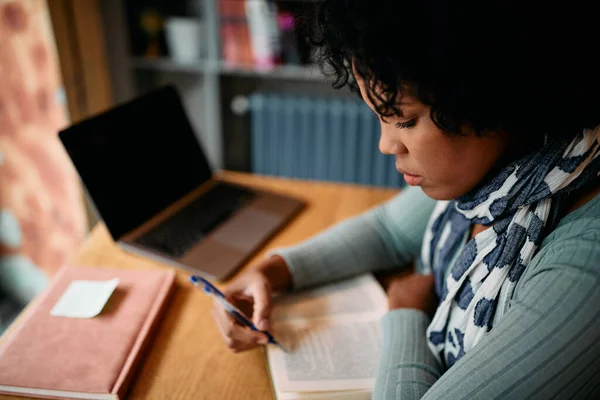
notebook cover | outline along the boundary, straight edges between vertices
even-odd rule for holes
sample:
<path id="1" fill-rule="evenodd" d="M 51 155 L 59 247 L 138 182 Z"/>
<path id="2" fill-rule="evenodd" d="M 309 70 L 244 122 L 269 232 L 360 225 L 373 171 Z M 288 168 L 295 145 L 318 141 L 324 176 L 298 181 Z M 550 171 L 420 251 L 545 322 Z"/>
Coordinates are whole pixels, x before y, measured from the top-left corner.
<path id="1" fill-rule="evenodd" d="M 10 336 L 0 348 L 0 385 L 84 393 L 113 394 L 122 398 L 125 393 L 145 348 L 148 343 L 173 286 L 175 274 L 174 270 L 127 270 L 103 268 L 65 267 L 56 276 L 54 280 L 17 328 L 10 332 Z M 50 311 L 72 280 L 108 280 L 119 277 L 120 282 L 102 312 L 96 317 L 89 319 L 80 319 L 50 316 Z"/>

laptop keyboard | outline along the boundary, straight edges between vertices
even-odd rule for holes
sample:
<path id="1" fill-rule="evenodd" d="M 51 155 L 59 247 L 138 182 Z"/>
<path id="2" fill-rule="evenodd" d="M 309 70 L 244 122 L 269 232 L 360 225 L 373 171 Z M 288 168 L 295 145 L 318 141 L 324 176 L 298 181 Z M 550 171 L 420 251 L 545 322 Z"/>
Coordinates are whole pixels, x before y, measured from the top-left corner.
<path id="1" fill-rule="evenodd" d="M 221 183 L 217 183 L 210 190 L 139 238 L 134 241 L 138 244 L 162 252 L 173 257 L 180 257 L 206 235 L 223 222 L 234 212 L 255 197 L 254 193 L 239 187 Z"/>

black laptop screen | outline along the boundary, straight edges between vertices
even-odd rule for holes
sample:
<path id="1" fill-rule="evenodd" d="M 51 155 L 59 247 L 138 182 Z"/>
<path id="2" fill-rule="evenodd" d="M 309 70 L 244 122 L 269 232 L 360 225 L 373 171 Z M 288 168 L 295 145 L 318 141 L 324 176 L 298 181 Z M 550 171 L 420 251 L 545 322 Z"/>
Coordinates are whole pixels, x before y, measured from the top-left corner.
<path id="1" fill-rule="evenodd" d="M 155 91 L 63 130 L 59 136 L 108 229 L 115 240 L 140 225 L 172 203 L 211 178 L 212 172 L 192 129 L 177 92 L 173 87 L 169 86 Z"/>

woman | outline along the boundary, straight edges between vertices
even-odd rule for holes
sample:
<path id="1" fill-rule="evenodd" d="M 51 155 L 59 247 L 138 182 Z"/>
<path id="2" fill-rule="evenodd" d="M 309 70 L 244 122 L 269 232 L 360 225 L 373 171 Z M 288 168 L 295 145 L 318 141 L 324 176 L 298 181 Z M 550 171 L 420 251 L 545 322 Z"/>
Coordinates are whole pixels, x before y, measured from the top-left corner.
<path id="1" fill-rule="evenodd" d="M 395 0 L 333 0 L 320 2 L 314 19 L 306 18 L 303 33 L 317 46 L 321 64 L 334 78 L 334 87 L 354 86 L 381 120 L 380 151 L 395 156 L 398 170 L 410 186 L 395 198 L 365 214 L 346 221 L 300 245 L 280 250 L 232 283 L 226 292 L 233 301 L 246 296 L 254 301 L 254 320 L 260 329 L 269 329 L 271 292 L 300 289 L 365 272 L 404 270 L 416 259 L 416 272 L 394 278 L 388 287 L 389 311 L 382 319 L 383 346 L 374 395 L 374 399 L 417 398 L 600 398 L 600 284 L 600 79 L 591 58 L 598 45 L 593 10 L 574 3 L 556 9 L 525 6 L 511 2 L 402 2 Z M 213 314 L 228 346 L 237 352 L 266 343 L 264 336 L 235 324 L 218 306 Z"/>

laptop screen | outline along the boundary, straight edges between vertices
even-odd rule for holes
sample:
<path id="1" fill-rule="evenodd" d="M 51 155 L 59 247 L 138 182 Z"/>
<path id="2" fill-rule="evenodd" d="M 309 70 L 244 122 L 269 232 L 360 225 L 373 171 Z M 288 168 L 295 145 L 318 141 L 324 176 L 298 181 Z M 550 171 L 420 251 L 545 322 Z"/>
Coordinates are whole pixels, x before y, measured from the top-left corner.
<path id="1" fill-rule="evenodd" d="M 211 178 L 212 172 L 207 160 L 196 138 L 177 92 L 171 85 L 152 92 L 74 125 L 60 132 L 59 136 L 114 240 L 145 222 L 169 205 Z"/>

